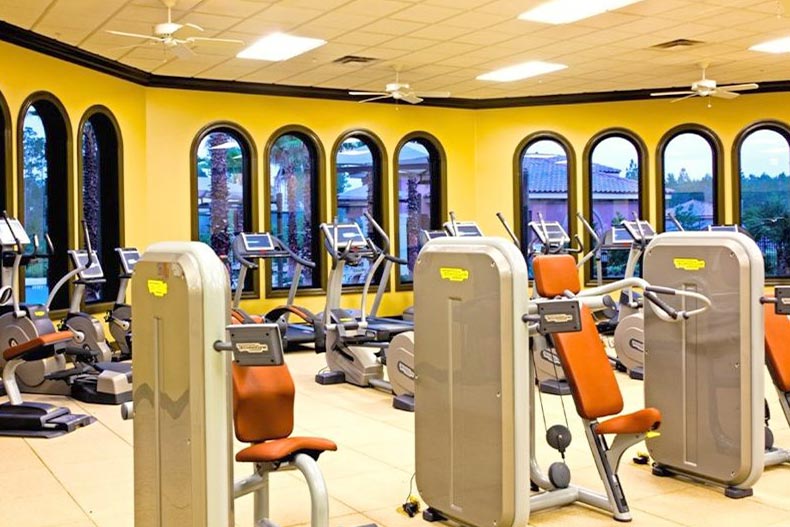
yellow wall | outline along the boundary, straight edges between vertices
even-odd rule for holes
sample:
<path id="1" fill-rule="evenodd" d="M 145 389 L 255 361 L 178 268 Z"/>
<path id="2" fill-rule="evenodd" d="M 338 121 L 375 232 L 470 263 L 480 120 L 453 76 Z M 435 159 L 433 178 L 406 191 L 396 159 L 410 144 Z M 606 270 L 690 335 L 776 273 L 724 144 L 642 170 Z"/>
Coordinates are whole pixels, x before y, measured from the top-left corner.
<path id="1" fill-rule="evenodd" d="M 248 131 L 255 141 L 258 227 L 264 229 L 264 150 L 273 132 L 283 126 L 298 124 L 311 129 L 322 142 L 326 158 L 324 178 L 329 178 L 332 146 L 341 134 L 352 129 L 367 129 L 379 135 L 387 150 L 386 189 L 392 189 L 394 148 L 403 136 L 417 130 L 432 133 L 441 143 L 447 155 L 448 208 L 455 211 L 460 219 L 475 218 L 488 234 L 502 233 L 493 213 L 500 210 L 513 219 L 513 157 L 520 141 L 533 132 L 547 130 L 562 134 L 572 143 L 577 158 L 574 190 L 582 206 L 583 152 L 589 139 L 604 128 L 619 127 L 629 128 L 643 138 L 648 148 L 647 172 L 653 201 L 657 189 L 655 150 L 662 135 L 676 125 L 695 122 L 716 130 L 724 146 L 726 220 L 732 218 L 731 144 L 739 131 L 756 120 L 771 119 L 790 121 L 790 94 L 753 94 L 733 101 L 715 101 L 710 109 L 702 99 L 672 104 L 666 100 L 535 107 L 494 110 L 463 110 L 404 105 L 387 105 L 152 88 L 143 87 L 5 43 L 0 43 L 0 91 L 9 104 L 14 134 L 19 110 L 26 97 L 37 90 L 48 90 L 61 100 L 68 112 L 74 138 L 84 110 L 99 103 L 111 109 L 120 124 L 124 149 L 125 244 L 143 247 L 160 240 L 189 240 L 191 231 L 190 149 L 198 131 L 213 121 L 232 121 Z M 410 303 L 410 293 L 388 294 L 383 312 L 396 312 Z M 246 308 L 258 313 L 280 301 L 247 301 Z M 323 307 L 322 297 L 305 297 L 299 302 L 316 311 Z M 331 219 L 331 191 L 323 195 L 325 220 Z M 389 205 L 387 222 L 394 236 L 394 208 Z M 73 153 L 72 179 L 76 183 L 77 159 L 75 142 Z M 345 305 L 353 306 L 359 297 L 346 298 Z M 650 220 L 657 220 L 655 206 L 651 204 Z M 16 182 L 16 152 L 13 148 L 14 178 Z"/>

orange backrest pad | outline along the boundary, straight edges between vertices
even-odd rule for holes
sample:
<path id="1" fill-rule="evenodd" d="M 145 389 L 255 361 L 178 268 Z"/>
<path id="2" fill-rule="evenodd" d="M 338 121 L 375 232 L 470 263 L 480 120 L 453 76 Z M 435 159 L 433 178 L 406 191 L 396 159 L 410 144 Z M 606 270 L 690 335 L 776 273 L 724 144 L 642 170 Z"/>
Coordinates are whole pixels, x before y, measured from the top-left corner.
<path id="1" fill-rule="evenodd" d="M 790 318 L 785 315 L 779 315 L 775 313 L 775 306 L 767 303 L 764 307 L 765 321 L 765 347 L 766 361 L 773 380 L 778 389 L 784 392 L 790 391 Z"/>
<path id="2" fill-rule="evenodd" d="M 580 291 L 581 286 L 575 260 L 573 256 L 566 254 L 562 255 L 539 255 L 534 257 L 533 261 L 534 283 L 540 297 L 549 298 L 560 296 L 567 290 L 577 295 Z"/>
<path id="3" fill-rule="evenodd" d="M 621 412 L 623 408 L 623 399 L 590 310 L 587 306 L 581 306 L 581 316 L 582 330 L 578 332 L 553 334 L 552 338 L 567 380 L 571 386 L 574 400 L 578 414 L 585 419 L 592 420 Z"/>
<path id="4" fill-rule="evenodd" d="M 243 367 L 234 363 L 232 368 L 233 386 L 233 419 L 236 437 L 242 442 L 257 443 L 269 440 L 288 437 L 293 431 L 294 396 L 295 392 L 294 383 L 286 365 L 259 367 Z"/>

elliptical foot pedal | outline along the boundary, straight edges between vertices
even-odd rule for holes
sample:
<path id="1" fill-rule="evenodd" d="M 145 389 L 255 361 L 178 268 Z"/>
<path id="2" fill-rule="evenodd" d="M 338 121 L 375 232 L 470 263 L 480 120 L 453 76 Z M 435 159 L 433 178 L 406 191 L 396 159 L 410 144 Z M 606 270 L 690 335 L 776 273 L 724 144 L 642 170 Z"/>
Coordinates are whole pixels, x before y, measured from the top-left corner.
<path id="1" fill-rule="evenodd" d="M 628 371 L 628 374 L 631 379 L 638 380 L 644 380 L 644 372 L 642 368 L 635 368 Z"/>
<path id="2" fill-rule="evenodd" d="M 753 488 L 744 489 L 735 487 L 727 487 L 724 492 L 725 496 L 732 499 L 739 499 L 753 496 Z"/>
<path id="3" fill-rule="evenodd" d="M 436 510 L 430 507 L 423 511 L 422 516 L 424 521 L 431 522 L 435 522 L 446 521 L 447 518 Z"/>
<path id="4" fill-rule="evenodd" d="M 664 466 L 654 463 L 652 470 L 652 475 L 659 477 L 669 477 L 673 476 L 672 472 Z"/>
<path id="5" fill-rule="evenodd" d="M 413 395 L 405 395 L 394 396 L 392 404 L 393 408 L 409 412 L 415 412 L 415 401 Z"/>
<path id="6" fill-rule="evenodd" d="M 539 385 L 539 390 L 543 393 L 554 395 L 568 395 L 572 392 L 569 385 L 566 380 L 549 379 L 541 381 Z"/>
<path id="7" fill-rule="evenodd" d="M 340 384 L 345 382 L 345 376 L 344 372 L 340 371 L 327 371 L 316 374 L 315 378 L 315 382 L 322 385 L 329 385 Z"/>

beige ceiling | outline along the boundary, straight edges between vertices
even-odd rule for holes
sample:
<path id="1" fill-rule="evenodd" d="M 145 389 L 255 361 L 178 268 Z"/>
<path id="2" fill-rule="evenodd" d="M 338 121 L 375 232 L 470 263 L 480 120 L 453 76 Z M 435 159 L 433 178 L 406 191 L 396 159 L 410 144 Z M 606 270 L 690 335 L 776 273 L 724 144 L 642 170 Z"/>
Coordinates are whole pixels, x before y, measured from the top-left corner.
<path id="1" fill-rule="evenodd" d="M 274 30 L 327 40 L 329 44 L 281 64 L 235 58 L 237 45 L 195 45 L 196 58 L 176 59 L 156 45 L 132 49 L 118 48 L 142 42 L 105 33 L 105 29 L 150 34 L 153 25 L 166 20 L 166 11 L 160 0 L 0 0 L 0 19 L 149 72 L 164 75 L 350 89 L 380 89 L 394 77 L 394 67 L 401 68 L 401 79 L 419 90 L 449 90 L 455 97 L 484 98 L 611 91 L 688 85 L 700 76 L 697 63 L 710 62 L 709 76 L 723 83 L 790 79 L 790 59 L 747 50 L 752 45 L 773 38 L 790 36 L 790 18 L 783 16 L 779 0 L 649 0 L 569 25 L 554 26 L 517 20 L 516 16 L 542 0 L 177 0 L 173 21 L 195 23 L 205 28 L 204 36 L 241 39 L 249 43 Z M 474 80 L 481 73 L 527 60 L 540 60 L 566 63 L 569 69 L 538 78 L 510 83 L 494 83 Z M 704 41 L 702 45 L 683 50 L 652 50 L 650 46 L 680 38 Z M 348 54 L 376 58 L 377 62 L 365 65 L 332 64 L 335 59 Z"/>

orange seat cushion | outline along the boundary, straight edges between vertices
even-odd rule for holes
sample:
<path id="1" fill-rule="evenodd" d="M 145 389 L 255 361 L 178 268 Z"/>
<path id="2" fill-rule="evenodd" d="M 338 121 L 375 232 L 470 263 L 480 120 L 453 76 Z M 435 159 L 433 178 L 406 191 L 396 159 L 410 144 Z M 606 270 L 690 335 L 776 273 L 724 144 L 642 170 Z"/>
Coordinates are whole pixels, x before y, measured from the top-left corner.
<path id="1" fill-rule="evenodd" d="M 337 447 L 335 443 L 327 439 L 312 437 L 288 437 L 255 444 L 242 450 L 236 454 L 236 460 L 240 462 L 273 462 L 286 460 L 298 453 L 307 453 L 317 457 L 317 455 L 325 451 L 336 451 Z"/>
<path id="2" fill-rule="evenodd" d="M 578 332 L 552 334 L 552 338 L 565 375 L 572 389 L 572 393 L 578 414 L 584 419 L 593 420 L 620 413 L 624 407 L 621 393 L 589 307 L 582 305 L 580 315 L 582 330 Z"/>
<path id="3" fill-rule="evenodd" d="M 765 320 L 765 347 L 766 361 L 774 383 L 781 392 L 790 392 L 790 316 L 776 314 L 774 304 L 766 304 L 764 308 Z"/>
<path id="4" fill-rule="evenodd" d="M 660 426 L 661 420 L 661 415 L 660 411 L 654 408 L 646 408 L 633 413 L 619 416 L 601 422 L 596 426 L 595 431 L 598 434 L 636 434 L 645 433 L 652 430 L 656 430 Z"/>
<path id="5" fill-rule="evenodd" d="M 59 332 L 47 333 L 36 338 L 9 348 L 3 352 L 3 356 L 6 361 L 10 361 L 27 353 L 48 346 L 69 341 L 74 337 L 72 331 L 57 331 Z"/>
<path id="6" fill-rule="evenodd" d="M 561 255 L 537 255 L 533 260 L 534 283 L 539 296 L 545 298 L 552 298 L 563 295 L 566 290 L 576 294 L 580 293 L 581 287 L 578 271 L 574 257 L 567 254 Z"/>

